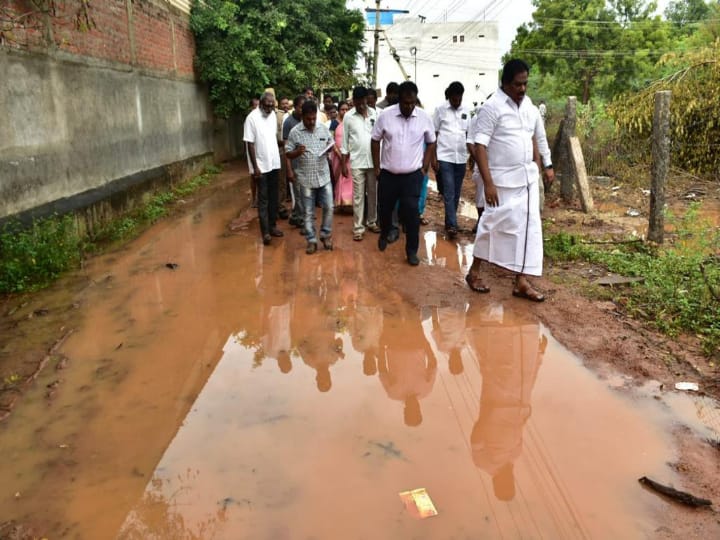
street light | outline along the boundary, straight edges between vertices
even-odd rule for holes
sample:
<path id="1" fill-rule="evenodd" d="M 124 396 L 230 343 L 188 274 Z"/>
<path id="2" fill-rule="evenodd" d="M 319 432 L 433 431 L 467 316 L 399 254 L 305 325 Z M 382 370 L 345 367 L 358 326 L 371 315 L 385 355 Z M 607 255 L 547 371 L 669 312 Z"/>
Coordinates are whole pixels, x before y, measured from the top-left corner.
<path id="1" fill-rule="evenodd" d="M 417 85 L 417 47 L 411 47 L 410 49 L 411 56 L 412 54 L 414 58 L 414 81 Z"/>

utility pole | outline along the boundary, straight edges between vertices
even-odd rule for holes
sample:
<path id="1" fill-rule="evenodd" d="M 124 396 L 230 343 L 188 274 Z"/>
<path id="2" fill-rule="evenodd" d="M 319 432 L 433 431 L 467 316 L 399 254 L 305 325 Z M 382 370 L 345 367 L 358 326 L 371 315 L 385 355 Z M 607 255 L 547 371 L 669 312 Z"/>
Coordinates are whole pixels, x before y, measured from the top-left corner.
<path id="1" fill-rule="evenodd" d="M 365 9 L 366 12 L 375 12 L 374 42 L 373 59 L 371 85 L 372 88 L 376 88 L 377 82 L 377 77 L 379 53 L 379 44 L 381 28 L 380 21 L 380 13 L 406 14 L 410 12 L 407 10 L 383 9 L 380 8 L 381 0 L 375 0 L 376 6 L 374 9 L 370 8 Z"/>
<path id="2" fill-rule="evenodd" d="M 381 0 L 376 0 L 375 17 L 374 44 L 373 61 L 372 84 L 372 88 L 376 89 L 379 52 L 380 19 L 380 6 Z"/>

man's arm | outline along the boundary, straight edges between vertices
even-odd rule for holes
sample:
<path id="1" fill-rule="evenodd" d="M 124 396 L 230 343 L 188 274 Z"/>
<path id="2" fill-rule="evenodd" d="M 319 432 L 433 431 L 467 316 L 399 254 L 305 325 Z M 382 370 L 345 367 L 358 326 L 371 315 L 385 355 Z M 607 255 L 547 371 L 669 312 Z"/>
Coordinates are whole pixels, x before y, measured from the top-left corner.
<path id="1" fill-rule="evenodd" d="M 255 144 L 251 142 L 247 142 L 248 148 L 248 157 L 253 168 L 252 177 L 257 178 L 261 176 L 261 172 L 257 164 L 255 146 Z"/>
<path id="2" fill-rule="evenodd" d="M 434 170 L 437 171 L 435 168 L 436 162 L 436 142 L 432 142 L 427 144 L 424 155 L 422 170 L 423 176 L 427 175 L 429 170 L 432 164 Z"/>
<path id="3" fill-rule="evenodd" d="M 380 171 L 380 141 L 372 139 L 371 142 L 371 151 L 373 163 L 374 171 L 377 179 L 379 177 Z"/>
<path id="4" fill-rule="evenodd" d="M 489 170 L 487 148 L 484 144 L 475 144 L 475 151 L 474 156 L 475 160 L 478 164 L 479 170 L 483 181 L 486 204 L 491 207 L 498 206 L 499 201 L 496 188 Z"/>
<path id="5" fill-rule="evenodd" d="M 548 185 L 552 184 L 555 178 L 554 169 L 553 169 L 551 153 L 547 139 L 545 128 L 541 117 L 538 111 L 538 116 L 536 120 L 533 140 L 534 142 L 534 151 L 537 151 L 538 155 L 537 161 L 539 165 L 539 170 L 545 175 Z"/>

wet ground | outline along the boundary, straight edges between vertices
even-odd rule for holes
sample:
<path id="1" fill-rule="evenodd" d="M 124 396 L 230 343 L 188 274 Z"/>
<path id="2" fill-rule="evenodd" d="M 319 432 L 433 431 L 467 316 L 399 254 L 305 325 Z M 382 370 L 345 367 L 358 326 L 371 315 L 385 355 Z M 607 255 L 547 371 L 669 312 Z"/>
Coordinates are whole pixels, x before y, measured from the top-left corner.
<path id="1" fill-rule="evenodd" d="M 233 181 L 182 215 L 159 224 L 121 250 L 92 260 L 83 271 L 84 285 L 71 287 L 68 299 L 82 314 L 82 320 L 59 346 L 63 367 L 49 366 L 0 428 L 0 523 L 12 520 L 47 538 L 135 538 L 320 539 L 635 538 L 674 537 L 666 517 L 672 505 L 636 482 L 641 475 L 683 488 L 682 471 L 675 466 L 684 450 L 676 432 L 702 439 L 720 438 L 720 410 L 714 401 L 664 391 L 652 380 L 639 387 L 612 370 L 592 371 L 557 341 L 527 304 L 506 294 L 473 295 L 461 283 L 471 258 L 470 236 L 451 242 L 430 227 L 424 230 L 420 268 L 404 263 L 402 241 L 379 253 L 372 233 L 362 242 L 352 242 L 351 216 L 335 216 L 335 250 L 305 255 L 303 238 L 281 221 L 286 236 L 263 246 L 243 187 Z M 420 488 L 425 488 L 438 514 L 423 520 L 403 504 L 399 493 Z M 705 519 L 696 538 L 711 538 L 720 530 Z"/>

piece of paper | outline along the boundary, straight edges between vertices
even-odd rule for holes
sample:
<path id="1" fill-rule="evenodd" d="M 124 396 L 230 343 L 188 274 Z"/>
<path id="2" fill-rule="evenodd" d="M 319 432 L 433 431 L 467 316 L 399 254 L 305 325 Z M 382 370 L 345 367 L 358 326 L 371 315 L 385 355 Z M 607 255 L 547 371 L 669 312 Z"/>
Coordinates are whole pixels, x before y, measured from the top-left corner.
<path id="1" fill-rule="evenodd" d="M 438 513 L 430 497 L 425 488 L 416 489 L 399 493 L 399 495 L 407 510 L 416 517 L 423 519 L 437 515 Z"/>
<path id="2" fill-rule="evenodd" d="M 318 154 L 319 156 L 323 156 L 327 154 L 335 145 L 334 141 L 331 141 L 327 147 Z"/>

